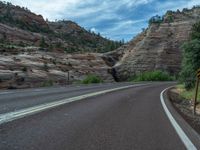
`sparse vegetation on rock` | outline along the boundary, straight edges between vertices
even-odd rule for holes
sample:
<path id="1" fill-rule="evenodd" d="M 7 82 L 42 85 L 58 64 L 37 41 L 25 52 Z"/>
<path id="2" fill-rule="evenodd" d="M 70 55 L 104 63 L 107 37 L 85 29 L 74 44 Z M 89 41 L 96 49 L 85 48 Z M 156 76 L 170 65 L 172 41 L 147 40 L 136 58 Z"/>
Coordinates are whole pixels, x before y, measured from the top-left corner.
<path id="1" fill-rule="evenodd" d="M 103 81 L 99 76 L 95 75 L 91 75 L 93 74 L 86 76 L 85 79 L 84 79 L 80 82 L 84 84 L 99 83 L 102 83 Z"/>
<path id="2" fill-rule="evenodd" d="M 181 70 L 182 54 L 183 52 L 181 48 L 182 44 L 190 39 L 190 35 L 192 31 L 192 27 L 200 18 L 200 7 L 194 7 L 196 8 L 176 12 L 172 11 L 167 12 L 163 17 L 153 17 L 150 21 L 149 27 L 141 33 L 128 43 L 119 48 L 117 51 L 108 53 L 105 57 L 105 59 L 110 66 L 111 64 L 116 71 L 116 77 L 121 81 L 125 81 L 129 78 L 135 74 L 139 72 L 143 72 L 155 70 L 164 70 L 168 72 L 173 76 L 178 76 Z"/>
<path id="3" fill-rule="evenodd" d="M 145 72 L 137 74 L 129 79 L 131 81 L 171 81 L 175 80 L 175 78 L 169 75 L 169 73 L 161 71 L 157 70 L 159 71 L 155 71 Z"/>
<path id="4" fill-rule="evenodd" d="M 155 23 L 158 24 L 162 23 L 164 19 L 162 19 L 164 18 L 158 15 L 155 15 L 157 16 L 153 16 L 151 19 L 150 17 L 149 24 Z"/>
<path id="5" fill-rule="evenodd" d="M 22 8 L 18 6 L 15 6 L 10 3 L 4 2 L 0 2 L 0 43 L 10 43 L 21 46 L 39 46 L 48 50 L 53 51 L 57 51 L 69 53 L 75 53 L 96 52 L 101 53 L 111 51 L 119 47 L 123 44 L 122 42 L 114 41 L 104 38 L 100 34 L 88 31 L 77 24 L 71 21 L 65 21 L 65 20 L 53 22 L 45 21 L 41 15 L 36 15 L 26 8 Z"/>
<path id="6" fill-rule="evenodd" d="M 46 80 L 48 81 L 44 81 L 41 86 L 44 87 L 48 87 L 53 86 L 54 82 L 53 84 L 53 80 Z"/>

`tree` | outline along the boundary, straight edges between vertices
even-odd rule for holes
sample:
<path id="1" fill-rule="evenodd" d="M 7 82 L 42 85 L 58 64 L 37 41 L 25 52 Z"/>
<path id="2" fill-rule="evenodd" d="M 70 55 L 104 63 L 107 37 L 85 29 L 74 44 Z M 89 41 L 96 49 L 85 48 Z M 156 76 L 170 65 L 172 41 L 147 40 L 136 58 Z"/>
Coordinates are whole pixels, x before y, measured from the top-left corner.
<path id="1" fill-rule="evenodd" d="M 153 16 L 151 19 L 150 17 L 149 24 L 155 23 L 158 23 L 159 24 L 163 22 L 163 17 L 162 17 L 158 15 L 155 15 L 157 16 Z"/>
<path id="2" fill-rule="evenodd" d="M 45 48 L 47 45 L 43 36 L 40 41 L 40 46 L 41 48 Z"/>
<path id="3" fill-rule="evenodd" d="M 181 73 L 181 80 L 185 85 L 186 89 L 190 89 L 194 87 L 195 85 L 196 72 L 200 66 L 200 30 L 200 22 L 199 22 L 195 24 L 194 23 L 192 30 L 191 39 L 190 41 L 185 43 L 182 47 L 184 51 L 183 54 L 182 68 Z"/>
<path id="4" fill-rule="evenodd" d="M 3 33 L 2 34 L 2 38 L 0 39 L 0 43 L 5 43 L 7 40 L 7 36 L 5 32 Z"/>
<path id="5" fill-rule="evenodd" d="M 193 25 L 191 36 L 192 39 L 196 39 L 200 40 L 200 22 L 197 22 L 197 23 Z"/>

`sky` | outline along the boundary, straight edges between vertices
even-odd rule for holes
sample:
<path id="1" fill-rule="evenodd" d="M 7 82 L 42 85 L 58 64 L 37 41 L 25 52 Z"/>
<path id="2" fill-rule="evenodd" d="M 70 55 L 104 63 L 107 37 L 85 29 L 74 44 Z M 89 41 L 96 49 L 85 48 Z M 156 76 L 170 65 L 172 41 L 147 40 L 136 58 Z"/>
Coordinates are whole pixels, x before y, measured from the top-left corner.
<path id="1" fill-rule="evenodd" d="M 162 15 L 168 10 L 174 10 L 186 8 L 190 8 L 196 5 L 200 5 L 200 0 L 7 0 L 7 2 L 11 2 L 12 4 L 21 6 L 26 7 L 36 14 L 40 14 L 46 19 L 51 21 L 60 20 L 70 20 L 75 22 L 86 29 L 99 33 L 103 36 L 113 40 L 120 40 L 124 39 L 126 41 L 130 40 L 143 30 L 142 28 L 148 28 L 148 20 L 153 16 L 158 15 Z"/>

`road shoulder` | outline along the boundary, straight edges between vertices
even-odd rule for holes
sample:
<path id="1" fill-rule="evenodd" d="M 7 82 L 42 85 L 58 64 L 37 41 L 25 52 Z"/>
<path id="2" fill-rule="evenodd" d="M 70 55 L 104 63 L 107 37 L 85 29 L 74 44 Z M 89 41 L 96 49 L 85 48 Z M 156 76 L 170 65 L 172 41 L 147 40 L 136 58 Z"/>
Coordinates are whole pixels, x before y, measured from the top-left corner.
<path id="1" fill-rule="evenodd" d="M 169 119 L 172 124 L 174 128 L 185 145 L 188 149 L 200 149 L 200 135 L 187 123 L 184 119 L 175 109 L 169 99 L 168 93 L 169 89 L 169 88 L 162 92 L 160 96 L 161 98 L 161 102 L 166 113 Z M 171 120 L 170 117 L 170 113 L 171 115 Z M 167 110 L 168 112 L 168 113 L 166 112 Z M 174 123 L 171 122 L 176 122 Z M 172 120 L 174 121 L 171 121 Z"/>

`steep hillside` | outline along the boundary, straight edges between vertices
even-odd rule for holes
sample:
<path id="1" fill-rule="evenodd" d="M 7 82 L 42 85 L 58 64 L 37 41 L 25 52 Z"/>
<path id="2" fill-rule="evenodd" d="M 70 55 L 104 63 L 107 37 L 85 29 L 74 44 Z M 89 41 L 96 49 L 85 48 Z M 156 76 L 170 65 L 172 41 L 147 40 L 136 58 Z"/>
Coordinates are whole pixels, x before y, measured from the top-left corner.
<path id="1" fill-rule="evenodd" d="M 106 82 L 114 82 L 112 75 L 110 73 L 112 68 L 108 66 L 102 58 L 102 54 L 99 53 L 110 51 L 122 45 L 122 43 L 109 40 L 100 36 L 100 34 L 91 33 L 73 22 L 69 21 L 65 21 L 51 22 L 45 21 L 41 15 L 37 15 L 29 11 L 28 9 L 15 6 L 9 3 L 0 2 L 0 88 L 6 89 L 7 88 L 23 88 L 44 86 L 57 85 L 63 85 L 79 81 L 83 79 L 89 74 L 93 74 L 97 75 Z"/>
<path id="2" fill-rule="evenodd" d="M 15 48 L 11 48 L 6 50 L 4 49 L 0 49 L 0 89 L 13 88 L 24 88 L 45 86 L 58 85 L 64 85 L 82 80 L 89 74 L 93 74 L 97 75 L 106 82 L 114 82 L 113 78 L 109 71 L 111 68 L 107 66 L 101 57 L 101 54 L 94 53 L 76 54 L 70 55 L 72 54 L 66 54 L 51 52 L 46 52 L 40 51 L 36 48 L 30 47 L 25 49 L 17 47 L 18 53 Z"/>
<path id="3" fill-rule="evenodd" d="M 44 48 L 50 51 L 56 51 L 69 53 L 90 52 L 107 52 L 116 49 L 123 44 L 120 42 L 112 41 L 102 37 L 100 34 L 91 33 L 73 22 L 69 21 L 65 21 L 51 22 L 45 21 L 41 15 L 36 15 L 26 8 L 22 8 L 18 6 L 15 6 L 10 3 L 0 2 L 0 21 L 1 25 L 0 28 L 1 32 L 0 33 L 1 37 L 0 42 L 4 44 L 8 44 L 10 43 L 21 46 L 36 46 Z"/>
<path id="4" fill-rule="evenodd" d="M 51 30 L 55 32 L 49 36 L 54 38 L 56 37 L 62 39 L 62 41 L 64 41 L 60 46 L 61 48 L 62 46 L 64 50 L 69 53 L 76 52 L 96 52 L 101 53 L 111 51 L 119 47 L 123 44 L 122 42 L 112 41 L 104 38 L 99 34 L 95 34 L 94 32 L 90 32 L 81 27 L 77 24 L 71 21 L 60 21 L 56 22 L 48 22 L 48 24 Z M 67 44 L 68 46 L 65 45 Z"/>
<path id="5" fill-rule="evenodd" d="M 48 24 L 46 23 L 41 15 L 37 15 L 31 12 L 28 9 L 19 7 L 20 6 L 15 6 L 10 3 L 0 2 L 0 22 L 8 25 L 13 27 L 17 27 L 22 29 L 27 30 L 34 32 L 48 32 L 49 30 Z"/>
<path id="6" fill-rule="evenodd" d="M 195 6 L 192 10 L 184 9 L 181 13 L 179 10 L 176 12 L 169 11 L 165 14 L 163 18 L 157 16 L 150 19 L 150 24 L 148 28 L 144 32 L 140 34 L 126 45 L 113 52 L 111 52 L 105 55 L 105 58 L 107 58 L 107 63 L 110 60 L 117 60 L 112 58 L 121 52 L 118 56 L 119 61 L 114 61 L 114 68 L 116 71 L 116 75 L 119 80 L 126 80 L 131 76 L 137 73 L 147 71 L 158 70 L 162 70 L 167 71 L 173 75 L 177 75 L 180 70 L 182 57 L 181 56 L 182 53 L 181 46 L 184 42 L 188 40 L 191 31 L 192 25 L 196 22 L 200 20 L 200 8 Z"/>

